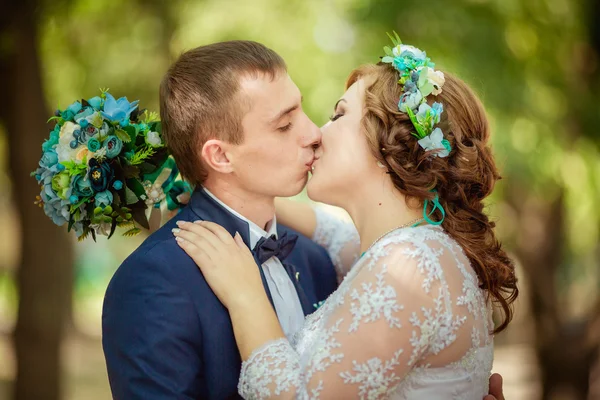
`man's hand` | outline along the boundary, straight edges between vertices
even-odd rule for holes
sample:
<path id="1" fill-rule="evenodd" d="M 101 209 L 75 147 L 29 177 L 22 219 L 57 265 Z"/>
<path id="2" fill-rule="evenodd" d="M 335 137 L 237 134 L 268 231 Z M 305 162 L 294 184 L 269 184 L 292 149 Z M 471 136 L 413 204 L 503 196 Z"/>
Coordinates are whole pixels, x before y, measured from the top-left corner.
<path id="1" fill-rule="evenodd" d="M 503 382 L 502 375 L 495 373 L 491 375 L 489 382 L 489 395 L 485 396 L 483 400 L 505 400 L 502 387 Z"/>

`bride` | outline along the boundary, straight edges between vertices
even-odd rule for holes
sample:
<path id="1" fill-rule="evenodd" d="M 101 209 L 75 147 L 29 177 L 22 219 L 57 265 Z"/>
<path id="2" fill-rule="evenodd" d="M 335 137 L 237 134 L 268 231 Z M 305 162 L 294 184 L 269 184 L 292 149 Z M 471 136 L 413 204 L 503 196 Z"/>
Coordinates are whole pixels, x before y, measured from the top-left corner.
<path id="1" fill-rule="evenodd" d="M 483 200 L 491 193 L 499 176 L 488 142 L 491 131 L 482 105 L 466 84 L 449 74 L 438 71 L 422 50 L 396 42 L 379 64 L 360 67 L 349 75 L 344 96 L 336 103 L 332 119 L 322 129 L 322 144 L 316 151 L 312 177 L 307 188 L 310 199 L 345 208 L 355 224 L 347 224 L 316 208 L 288 201 L 278 203 L 277 216 L 281 222 L 314 239 L 328 250 L 339 274 L 340 286 L 305 322 L 303 329 L 289 341 L 285 338 L 274 311 L 266 295 L 252 255 L 237 233 L 234 237 L 212 222 L 181 223 L 175 235 L 180 246 L 195 260 L 216 295 L 228 309 L 243 363 L 238 390 L 243 398 L 262 399 L 318 398 L 323 399 L 481 399 L 486 395 L 493 359 L 493 335 L 505 329 L 512 317 L 511 304 L 518 295 L 514 266 L 495 236 L 492 223 L 484 212 Z M 503 313 L 497 328 L 492 321 L 492 304 Z"/>

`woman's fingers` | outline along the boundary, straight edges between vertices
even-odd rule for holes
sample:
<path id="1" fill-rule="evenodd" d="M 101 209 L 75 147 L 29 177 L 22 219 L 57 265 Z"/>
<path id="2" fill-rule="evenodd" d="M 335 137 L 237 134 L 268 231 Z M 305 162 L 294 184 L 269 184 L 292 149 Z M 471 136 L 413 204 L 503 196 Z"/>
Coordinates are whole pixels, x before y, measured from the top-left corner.
<path id="1" fill-rule="evenodd" d="M 205 228 L 210 231 L 220 239 L 224 243 L 230 245 L 234 244 L 233 238 L 231 234 L 221 226 L 215 223 L 208 221 L 195 221 L 195 224 L 199 225 Z"/>
<path id="2" fill-rule="evenodd" d="M 201 224 L 184 221 L 178 221 L 177 223 L 178 229 L 182 232 L 191 232 L 203 239 L 212 245 L 216 249 L 222 251 L 223 246 L 223 242 L 213 233 L 209 230 L 201 225 Z"/>
<path id="3" fill-rule="evenodd" d="M 209 232 L 204 234 L 200 233 L 200 234 L 195 231 L 189 230 L 182 227 L 173 229 L 172 231 L 179 243 L 187 242 L 193 247 L 197 247 L 199 248 L 209 255 L 213 254 L 217 254 L 220 250 L 213 244 L 208 236 L 213 234 Z M 216 257 L 211 257 L 212 260 Z M 218 242 L 218 239 L 214 239 Z"/>
<path id="4" fill-rule="evenodd" d="M 197 264 L 201 270 L 206 271 L 206 268 L 210 268 L 213 267 L 213 263 L 210 257 L 210 255 L 192 243 L 180 237 L 175 237 L 178 244 L 193 260 Z"/>

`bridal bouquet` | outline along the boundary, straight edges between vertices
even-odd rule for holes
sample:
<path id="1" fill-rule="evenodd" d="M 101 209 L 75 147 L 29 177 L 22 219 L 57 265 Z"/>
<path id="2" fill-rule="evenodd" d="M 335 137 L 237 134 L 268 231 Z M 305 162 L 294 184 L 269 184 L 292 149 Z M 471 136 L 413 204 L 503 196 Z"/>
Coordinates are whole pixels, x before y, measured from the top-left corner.
<path id="1" fill-rule="evenodd" d="M 149 229 L 147 209 L 151 207 L 160 209 L 162 204 L 170 210 L 177 210 L 181 205 L 178 199 L 180 195 L 191 191 L 189 185 L 177 178 L 178 172 L 173 158 L 169 156 L 161 134 L 161 126 L 156 113 L 138 109 L 138 101 L 129 102 L 125 96 L 117 100 L 106 90 L 102 90 L 101 95 L 86 100 L 76 101 L 63 110 L 57 110 L 51 120 L 56 122 L 49 138 L 42 144 L 42 156 L 37 170 L 32 173 L 42 188 L 36 201 L 57 226 L 68 224 L 68 230 L 73 229 L 80 241 L 91 235 L 95 241 L 97 234 L 112 236 L 117 227 L 125 229 L 123 236 L 133 236 L 141 231 L 139 226 Z"/>

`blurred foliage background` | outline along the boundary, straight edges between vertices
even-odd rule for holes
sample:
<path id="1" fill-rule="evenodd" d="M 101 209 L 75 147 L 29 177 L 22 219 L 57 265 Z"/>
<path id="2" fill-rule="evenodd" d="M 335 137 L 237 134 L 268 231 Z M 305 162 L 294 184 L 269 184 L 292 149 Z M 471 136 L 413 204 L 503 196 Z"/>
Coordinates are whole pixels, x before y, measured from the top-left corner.
<path id="1" fill-rule="evenodd" d="M 600 335 L 600 153 L 600 68 L 600 6 L 593 0 L 420 0 L 170 0 L 1 0 L 0 31 L 0 282 L 0 399 L 104 399 L 110 397 L 100 340 L 100 317 L 104 289 L 117 266 L 144 238 L 76 243 L 75 236 L 53 225 L 32 202 L 39 190 L 29 173 L 35 169 L 41 153 L 40 145 L 50 130 L 45 122 L 57 105 L 64 107 L 78 98 L 95 96 L 100 87 L 110 87 L 113 94 L 141 100 L 143 107 L 158 111 L 158 83 L 168 67 L 182 51 L 213 42 L 232 39 L 258 40 L 280 53 L 287 61 L 290 74 L 303 92 L 307 114 L 318 124 L 325 123 L 349 73 L 356 65 L 377 61 L 387 40 L 384 32 L 397 30 L 404 42 L 424 48 L 441 69 L 450 71 L 466 80 L 482 98 L 492 120 L 494 150 L 504 178 L 488 203 L 500 236 L 519 264 L 521 291 L 513 324 L 497 338 L 495 370 L 504 375 L 507 399 L 571 399 L 600 398 L 597 360 Z"/>

